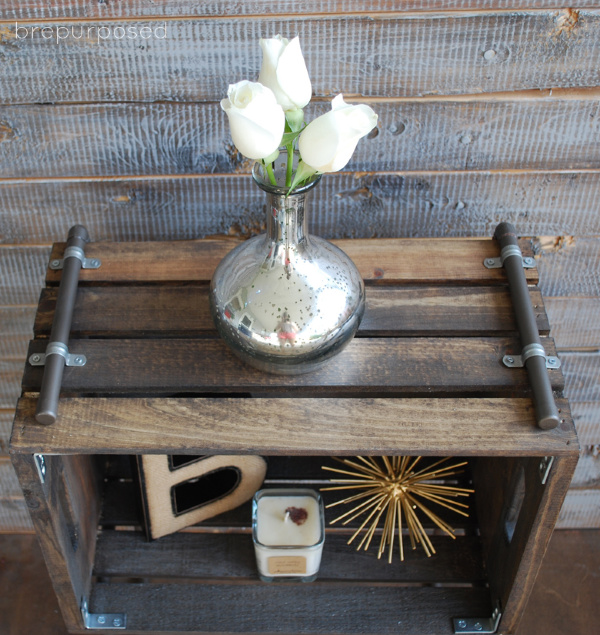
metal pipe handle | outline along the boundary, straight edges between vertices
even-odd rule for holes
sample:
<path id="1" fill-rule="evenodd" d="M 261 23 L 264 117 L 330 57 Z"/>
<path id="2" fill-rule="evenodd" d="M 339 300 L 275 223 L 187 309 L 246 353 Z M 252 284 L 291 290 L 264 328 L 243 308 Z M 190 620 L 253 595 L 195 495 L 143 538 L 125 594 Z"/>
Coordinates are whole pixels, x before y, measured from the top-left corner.
<path id="1" fill-rule="evenodd" d="M 46 357 L 44 372 L 35 417 L 38 422 L 47 425 L 54 423 L 57 419 L 58 403 L 66 357 L 60 352 L 68 349 L 68 345 L 73 313 L 77 292 L 79 273 L 82 266 L 85 245 L 90 241 L 89 235 L 85 227 L 76 224 L 69 230 L 64 258 L 63 270 L 58 292 L 56 305 Z"/>
<path id="2" fill-rule="evenodd" d="M 512 224 L 503 222 L 498 225 L 495 231 L 494 236 L 499 243 L 503 254 L 503 263 L 508 279 L 510 293 L 514 310 L 522 348 L 535 344 L 541 346 L 541 342 L 523 268 L 522 256 L 518 244 L 516 230 Z M 532 389 L 537 426 L 545 430 L 556 428 L 560 422 L 560 417 L 555 402 L 546 366 L 546 358 L 539 355 L 527 357 L 525 364 Z"/>

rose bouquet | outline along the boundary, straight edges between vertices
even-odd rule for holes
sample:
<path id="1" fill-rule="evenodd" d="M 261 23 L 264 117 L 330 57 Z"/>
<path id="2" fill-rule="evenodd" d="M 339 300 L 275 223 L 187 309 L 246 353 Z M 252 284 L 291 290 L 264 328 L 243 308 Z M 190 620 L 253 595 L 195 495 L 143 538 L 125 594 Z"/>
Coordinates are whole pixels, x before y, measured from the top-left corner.
<path id="1" fill-rule="evenodd" d="M 232 139 L 239 152 L 246 157 L 262 162 L 271 185 L 286 187 L 289 194 L 316 174 L 339 171 L 348 163 L 360 139 L 371 131 L 377 124 L 377 115 L 368 105 L 348 105 L 341 94 L 332 99 L 330 111 L 305 124 L 303 110 L 312 97 L 312 86 L 297 36 L 290 41 L 278 35 L 274 38 L 259 40 L 264 55 L 257 83 L 245 80 L 229 86 L 226 99 L 221 100 L 221 106 L 228 116 Z M 287 154 L 285 183 L 277 183 L 273 166 L 282 148 Z M 299 162 L 294 162 L 294 154 L 299 154 Z"/>

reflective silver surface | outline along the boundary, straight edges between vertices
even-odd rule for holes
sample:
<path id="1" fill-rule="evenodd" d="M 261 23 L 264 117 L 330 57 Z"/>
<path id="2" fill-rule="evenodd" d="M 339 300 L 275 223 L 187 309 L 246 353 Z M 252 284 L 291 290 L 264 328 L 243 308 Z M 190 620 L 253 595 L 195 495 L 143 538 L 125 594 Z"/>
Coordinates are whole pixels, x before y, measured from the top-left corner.
<path id="1" fill-rule="evenodd" d="M 306 195 L 319 180 L 313 181 L 286 198 L 286 189 L 265 184 L 255 170 L 252 177 L 267 194 L 267 232 L 242 243 L 226 256 L 217 267 L 211 283 L 210 301 L 213 318 L 221 335 L 238 355 L 249 364 L 264 371 L 285 374 L 298 374 L 314 370 L 342 349 L 354 335 L 364 312 L 364 283 L 353 262 L 343 251 L 327 241 L 308 234 L 306 230 Z"/>

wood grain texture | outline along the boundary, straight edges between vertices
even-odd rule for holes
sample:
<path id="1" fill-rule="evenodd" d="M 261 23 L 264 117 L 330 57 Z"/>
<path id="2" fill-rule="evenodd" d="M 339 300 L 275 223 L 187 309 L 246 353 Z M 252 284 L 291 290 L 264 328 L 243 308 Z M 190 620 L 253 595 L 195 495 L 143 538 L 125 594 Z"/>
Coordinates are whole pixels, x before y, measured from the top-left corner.
<path id="1" fill-rule="evenodd" d="M 3 410 L 0 410 L 0 460 L 8 454 L 8 450 L 9 440 L 12 428 L 12 424 L 14 419 L 14 409 L 7 409 Z"/>
<path id="2" fill-rule="evenodd" d="M 0 20 L 20 20 L 77 18 L 84 19 L 100 18 L 104 20 L 124 18 L 181 17 L 212 17 L 287 14 L 296 15 L 341 13 L 363 13 L 416 11 L 522 9 L 544 8 L 553 9 L 558 5 L 551 0 L 404 0 L 401 4 L 394 0 L 372 0 L 367 7 L 362 0 L 279 0 L 275 3 L 270 0 L 246 0 L 242 3 L 231 0 L 217 0 L 199 3 L 194 0 L 180 0 L 176 2 L 146 2 L 142 0 L 121 0 L 117 3 L 92 0 L 80 0 L 76 2 L 60 0 L 48 4 L 42 0 L 3 0 L 0 4 Z M 576 9 L 598 7 L 598 0 L 576 0 L 570 6 Z"/>
<path id="3" fill-rule="evenodd" d="M 33 306 L 37 305 L 40 290 L 42 286 L 50 252 L 50 246 L 12 246 L 10 247 L 0 247 L 0 309 L 17 305 L 24 305 Z"/>
<path id="4" fill-rule="evenodd" d="M 85 453 L 102 452 L 109 448 L 116 453 L 176 453 L 205 454 L 220 453 L 293 455 L 298 454 L 325 455 L 362 453 L 372 455 L 401 454 L 438 455 L 530 455 L 537 456 L 578 454 L 578 445 L 565 400 L 557 400 L 566 421 L 553 431 L 545 432 L 535 426 L 532 404 L 529 399 L 308 399 L 237 399 L 233 398 L 193 399 L 88 399 L 68 398 L 61 401 L 59 421 L 52 426 L 40 426 L 34 421 L 35 399 L 21 398 L 18 408 L 19 422 L 13 434 L 12 445 L 16 452 L 36 452 Z M 365 422 L 369 433 L 365 438 Z"/>
<path id="5" fill-rule="evenodd" d="M 575 19 L 558 11 L 449 15 L 367 16 L 299 17 L 294 20 L 294 31 L 299 35 L 316 95 L 404 96 L 474 93 L 598 85 L 599 52 L 595 42 L 600 16 L 595 10 L 581 10 Z M 108 27 L 109 39 L 98 41 L 98 24 L 65 23 L 65 28 L 75 27 L 76 34 L 57 43 L 42 36 L 42 29 L 18 33 L 13 25 L 2 28 L 3 53 L 7 63 L 0 68 L 0 80 L 3 84 L 2 103 L 112 102 L 117 101 L 216 101 L 225 95 L 228 83 L 256 76 L 260 67 L 259 37 L 285 31 L 289 24 L 289 16 L 278 18 L 261 17 L 242 20 L 167 20 L 164 31 L 147 40 L 126 38 Z M 136 27 L 163 28 L 163 23 L 139 21 Z M 140 81 L 131 81 L 130 69 L 135 69 Z M 483 56 L 490 49 L 495 55 Z"/>
<path id="6" fill-rule="evenodd" d="M 595 202 L 600 199 L 600 171 L 576 173 L 451 172 L 370 174 L 339 173 L 326 176 L 310 198 L 309 227 L 312 232 L 325 238 L 418 237 L 491 237 L 498 222 L 512 222 L 523 236 L 600 235 L 600 219 Z M 0 184 L 0 241 L 11 244 L 28 243 L 46 244 L 65 239 L 69 227 L 76 223 L 85 224 L 94 241 L 184 240 L 219 234 L 247 237 L 261 231 L 265 223 L 264 196 L 245 174 L 162 178 L 31 181 Z M 581 259 L 592 259 L 598 248 L 582 250 Z M 545 276 L 556 283 L 561 279 L 548 271 Z M 0 248 L 0 262 L 5 257 Z"/>
<path id="7" fill-rule="evenodd" d="M 519 515 L 509 550 L 509 557 L 499 563 L 499 575 L 506 587 L 500 591 L 503 613 L 500 629 L 511 633 L 516 629 L 523 612 L 537 576 L 537 569 L 545 552 L 569 486 L 577 458 L 573 456 L 561 458 L 556 457 L 544 486 L 540 483 L 538 461 L 530 459 L 525 469 L 526 487 L 523 506 Z M 508 594 L 506 588 L 511 589 Z"/>
<path id="8" fill-rule="evenodd" d="M 450 335 L 503 335 L 517 332 L 510 294 L 506 287 L 422 287 L 417 297 L 410 287 L 385 287 L 371 286 L 366 293 L 366 311 L 359 327 L 359 334 L 369 336 L 390 334 L 405 335 L 445 334 Z M 81 286 L 78 290 L 70 333 L 73 338 L 88 337 L 148 337 L 152 336 L 191 337 L 216 333 L 209 307 L 208 286 L 188 285 L 160 287 L 121 286 L 117 287 Z M 35 320 L 36 336 L 49 336 L 57 294 L 57 288 L 44 288 Z M 549 326 L 541 295 L 536 287 L 530 287 L 531 301 L 540 334 L 548 335 Z"/>
<path id="9" fill-rule="evenodd" d="M 139 501 L 139 482 L 134 482 L 130 466 L 131 457 L 127 455 L 105 455 L 98 458 L 104 478 L 103 501 L 100 525 L 104 531 L 123 531 L 123 527 L 142 532 L 143 514 Z M 334 466 L 336 462 L 330 457 L 308 456 L 272 456 L 268 456 L 268 471 L 263 487 L 280 487 L 291 488 L 307 486 L 309 480 L 311 487 L 320 488 L 328 484 L 327 473 L 323 471 L 323 465 Z M 205 520 L 183 531 L 197 535 L 221 533 L 249 534 L 248 522 L 252 514 L 252 503 L 249 501 L 236 508 Z M 440 506 L 435 512 L 463 536 L 476 536 L 478 523 L 470 497 L 468 501 L 470 512 L 468 517 L 460 516 Z M 343 535 L 348 539 L 361 523 L 355 519 L 342 527 L 331 528 L 330 534 Z M 469 488 L 472 484 L 470 471 L 468 467 L 465 472 L 448 479 L 449 484 Z M 321 491 L 325 506 L 339 500 L 339 493 Z M 420 466 L 426 468 L 439 457 L 421 458 Z M 434 529 L 434 523 L 424 516 L 420 521 L 427 530 Z M 326 511 L 326 518 L 335 518 L 336 511 Z M 192 537 L 183 539 L 193 541 Z"/>
<path id="10" fill-rule="evenodd" d="M 554 297 L 545 299 L 545 304 L 552 328 L 552 333 L 558 349 L 596 348 L 600 347 L 600 297 L 583 298 L 579 297 Z"/>
<path id="11" fill-rule="evenodd" d="M 590 446 L 600 444 L 600 401 L 578 401 L 572 400 L 572 410 L 573 418 L 577 431 L 582 446 Z"/>
<path id="12" fill-rule="evenodd" d="M 33 307 L 6 307 L 0 308 L 2 317 L 0 323 L 0 359 L 23 359 L 27 349 L 27 343 L 31 335 L 36 313 L 36 309 Z"/>
<path id="13" fill-rule="evenodd" d="M 32 455 L 12 455 L 12 460 L 22 488 L 26 496 L 26 500 L 37 536 L 43 551 L 48 569 L 67 629 L 80 627 L 81 618 L 79 599 L 89 591 L 89 578 L 85 579 L 83 570 L 76 565 L 85 560 L 88 554 L 87 545 L 74 554 L 73 533 L 69 533 L 65 518 L 61 516 L 63 506 L 57 507 L 56 503 L 61 499 L 55 496 L 50 500 L 50 483 L 45 486 L 41 483 Z M 61 457 L 52 457 L 55 465 L 61 465 Z M 51 486 L 60 487 L 60 480 L 58 477 Z M 95 520 L 91 514 L 84 522 Z"/>
<path id="14" fill-rule="evenodd" d="M 477 615 L 491 615 L 488 589 L 478 588 L 401 588 L 321 582 L 308 585 L 225 584 L 203 585 L 201 589 L 195 584 L 170 585 L 166 584 L 96 584 L 91 603 L 92 610 L 124 610 L 129 618 L 127 631 L 135 635 L 142 632 L 165 631 L 170 633 L 183 631 L 191 635 L 212 632 L 297 633 L 363 634 L 418 635 L 425 633 L 450 633 L 449 616 L 466 614 L 470 611 Z"/>
<path id="15" fill-rule="evenodd" d="M 560 356 L 563 366 L 563 371 L 565 374 L 565 395 L 574 401 L 582 401 L 587 400 L 600 402 L 600 351 L 590 352 L 591 353 L 573 352 L 563 352 Z"/>
<path id="16" fill-rule="evenodd" d="M 499 255 L 499 248 L 495 241 L 488 239 L 382 239 L 369 240 L 334 240 L 335 244 L 347 253 L 356 265 L 366 284 L 447 285 L 477 285 L 506 284 L 506 276 L 503 269 L 487 269 L 483 260 Z M 80 272 L 80 283 L 172 283 L 210 281 L 218 263 L 239 241 L 232 238 L 215 238 L 201 241 L 174 241 L 135 243 L 91 243 L 86 246 L 86 257 L 100 259 L 103 265 L 96 269 L 85 269 Z M 46 282 L 50 285 L 60 282 L 60 271 L 47 270 Z M 531 239 L 523 238 L 518 241 L 523 255 L 531 255 Z M 528 284 L 536 284 L 538 279 L 536 268 L 524 270 Z M 51 258 L 61 258 L 66 244 L 58 243 L 53 246 Z M 432 258 L 432 251 L 438 257 Z"/>
<path id="17" fill-rule="evenodd" d="M 8 360 L 0 359 L 0 409 L 14 409 L 17 400 L 20 394 L 20 384 L 25 360 L 16 359 Z"/>
<path id="18" fill-rule="evenodd" d="M 62 380 L 63 394 L 106 393 L 171 395 L 175 393 L 234 393 L 259 391 L 264 394 L 276 395 L 283 389 L 290 395 L 344 394 L 351 396 L 374 394 L 424 394 L 440 396 L 475 394 L 496 396 L 519 394 L 527 385 L 527 370 L 508 368 L 501 363 L 504 354 L 517 354 L 521 349 L 518 337 L 508 338 L 395 338 L 356 338 L 324 367 L 310 373 L 285 377 L 257 372 L 249 366 L 240 363 L 222 339 L 169 339 L 70 340 L 69 349 L 75 354 L 85 355 L 87 362 L 83 367 L 65 368 Z M 39 392 L 44 369 L 26 364 L 22 387 L 25 392 Z M 561 372 L 551 372 L 549 376 L 554 390 L 561 391 L 564 385 Z M 32 342 L 28 355 L 45 352 L 47 341 Z M 553 342 L 544 338 L 542 343 L 548 355 L 556 355 Z"/>
<path id="19" fill-rule="evenodd" d="M 571 483 L 571 489 L 596 489 L 600 488 L 600 455 L 595 447 L 593 448 L 583 448 Z"/>
<path id="20" fill-rule="evenodd" d="M 250 533 L 179 533 L 164 537 L 160 541 L 149 543 L 141 532 L 105 530 L 99 535 L 95 565 L 95 574 L 102 577 L 141 578 L 186 578 L 199 580 L 237 578 L 241 581 L 257 580 L 256 562 Z M 484 578 L 479 539 L 472 536 L 460 536 L 454 540 L 445 536 L 431 538 L 436 550 L 435 558 L 427 558 L 423 552 L 407 551 L 404 565 L 390 567 L 386 560 L 378 560 L 374 553 L 357 553 L 354 547 L 347 545 L 348 536 L 327 532 L 319 575 L 319 581 L 348 580 L 356 577 L 356 570 L 361 571 L 362 581 L 375 581 L 400 584 L 408 582 L 436 582 L 441 585 L 459 582 L 481 582 Z M 211 552 L 211 559 L 204 556 Z"/>
<path id="21" fill-rule="evenodd" d="M 596 236 L 571 236 L 562 232 L 558 237 L 540 240 L 537 248 L 541 256 L 538 261 L 542 282 L 540 286 L 545 296 L 569 296 L 600 297 L 600 239 L 599 232 L 594 232 Z"/>
<path id="22" fill-rule="evenodd" d="M 22 494 L 19 493 L 13 497 L 0 499 L 0 534 L 12 534 L 33 533 L 34 529 L 27 506 Z"/>
<path id="23" fill-rule="evenodd" d="M 563 170 L 600 167 L 600 141 L 597 133 L 599 108 L 597 92 L 592 92 L 587 99 L 564 99 L 548 95 L 520 100 L 520 94 L 504 94 L 494 100 L 450 101 L 417 100 L 396 102 L 369 102 L 379 116 L 377 132 L 360 142 L 346 170 L 378 172 L 395 171 L 521 169 Z M 35 177 L 207 174 L 247 171 L 249 162 L 233 149 L 225 114 L 217 103 L 200 104 L 163 103 L 155 104 L 59 105 L 55 106 L 29 105 L 0 107 L 0 178 Z M 309 121 L 329 110 L 329 104 L 316 102 L 305 109 L 305 117 Z"/>
<path id="24" fill-rule="evenodd" d="M 568 529 L 580 527 L 595 528 L 600 527 L 600 489 L 596 488 L 595 489 L 581 490 L 577 489 L 571 490 L 567 493 L 557 524 L 557 529 Z"/>

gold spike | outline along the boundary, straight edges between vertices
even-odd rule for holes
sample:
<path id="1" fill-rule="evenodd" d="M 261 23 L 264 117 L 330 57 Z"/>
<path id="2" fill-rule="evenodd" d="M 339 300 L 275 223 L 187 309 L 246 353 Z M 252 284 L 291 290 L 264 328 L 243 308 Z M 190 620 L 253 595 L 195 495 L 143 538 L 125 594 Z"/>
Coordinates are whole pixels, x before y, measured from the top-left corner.
<path id="1" fill-rule="evenodd" d="M 353 494 L 327 505 L 327 509 L 339 505 L 351 505 L 350 509 L 333 520 L 331 524 L 341 521 L 344 526 L 356 520 L 360 524 L 348 541 L 349 545 L 363 533 L 356 550 L 368 550 L 379 526 L 383 523 L 377 553 L 378 559 L 387 551 L 388 564 L 392 562 L 395 537 L 397 531 L 400 560 L 404 561 L 403 527 L 406 527 L 412 548 L 420 544 L 428 557 L 435 553 L 435 549 L 418 515 L 422 514 L 448 535 L 455 537 L 453 528 L 425 505 L 424 500 L 464 516 L 469 506 L 455 499 L 469 496 L 474 490 L 443 484 L 443 480 L 463 472 L 462 468 L 467 462 L 447 464 L 451 458 L 439 459 L 415 472 L 415 468 L 422 457 L 399 456 L 369 457 L 357 456 L 353 460 L 335 458 L 344 468 L 323 467 L 328 471 L 349 477 L 332 479 L 332 487 L 321 488 L 325 491 L 337 491 L 356 490 Z"/>

